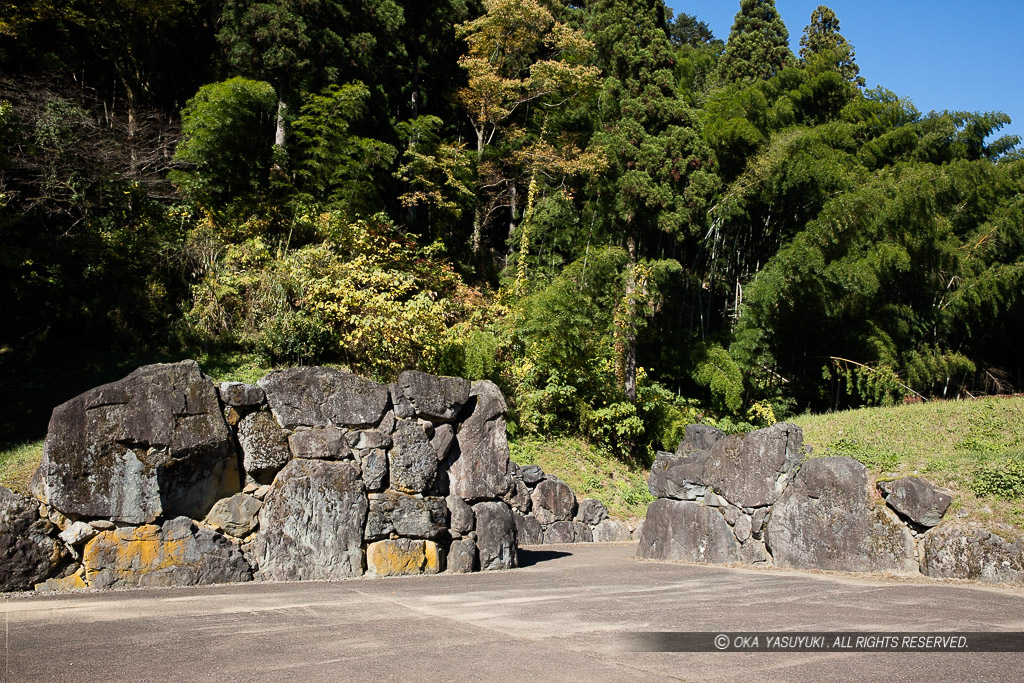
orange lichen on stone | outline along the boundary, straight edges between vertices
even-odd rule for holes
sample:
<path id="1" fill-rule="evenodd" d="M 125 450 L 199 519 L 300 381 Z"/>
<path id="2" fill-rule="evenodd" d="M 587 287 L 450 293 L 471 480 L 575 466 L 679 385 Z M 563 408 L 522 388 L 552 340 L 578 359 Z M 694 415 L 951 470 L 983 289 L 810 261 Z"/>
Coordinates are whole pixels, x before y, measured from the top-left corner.
<path id="1" fill-rule="evenodd" d="M 367 566 L 369 572 L 378 576 L 389 576 L 427 574 L 435 574 L 441 571 L 443 552 L 435 542 L 410 539 L 391 539 L 370 544 L 367 550 Z"/>

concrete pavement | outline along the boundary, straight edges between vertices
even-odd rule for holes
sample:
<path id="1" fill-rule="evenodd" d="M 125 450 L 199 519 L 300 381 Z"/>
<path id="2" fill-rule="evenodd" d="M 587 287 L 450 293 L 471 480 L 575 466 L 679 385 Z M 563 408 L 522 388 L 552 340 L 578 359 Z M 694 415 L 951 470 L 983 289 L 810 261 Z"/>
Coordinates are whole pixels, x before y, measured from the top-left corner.
<path id="1" fill-rule="evenodd" d="M 1024 590 L 849 575 L 714 567 L 633 560 L 634 544 L 583 544 L 526 549 L 521 555 L 529 566 L 513 571 L 467 575 L 266 584 L 0 597 L 5 643 L 1 672 L 10 681 L 324 680 L 751 681 L 872 681 L 1022 680 L 1024 653 L 653 653 L 624 651 L 625 633 L 640 631 L 1024 631 Z"/>

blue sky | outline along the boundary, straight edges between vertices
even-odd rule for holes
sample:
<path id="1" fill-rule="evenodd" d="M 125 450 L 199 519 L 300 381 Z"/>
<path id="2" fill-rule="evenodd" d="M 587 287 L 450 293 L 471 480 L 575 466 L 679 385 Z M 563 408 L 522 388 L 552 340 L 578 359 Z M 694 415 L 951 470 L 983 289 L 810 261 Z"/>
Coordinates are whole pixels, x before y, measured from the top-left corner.
<path id="1" fill-rule="evenodd" d="M 934 110 L 1002 111 L 1013 117 L 1014 123 L 1000 132 L 1024 136 L 1024 3 L 1020 0 L 976 0 L 972 2 L 939 0 L 776 0 L 776 5 L 790 33 L 791 47 L 798 52 L 800 36 L 814 9 L 821 3 L 833 8 L 841 23 L 841 32 L 854 47 L 858 65 L 870 88 L 879 84 L 911 100 L 924 113 Z M 740 0 L 666 0 L 676 12 L 687 12 L 708 23 L 717 37 L 727 40 Z"/>

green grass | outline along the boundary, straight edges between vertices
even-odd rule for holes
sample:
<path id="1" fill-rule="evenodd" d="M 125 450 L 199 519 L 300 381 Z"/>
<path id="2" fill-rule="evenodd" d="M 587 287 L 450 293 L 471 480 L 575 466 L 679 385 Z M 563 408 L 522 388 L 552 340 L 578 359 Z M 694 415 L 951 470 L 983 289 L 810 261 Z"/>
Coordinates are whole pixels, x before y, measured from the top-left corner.
<path id="1" fill-rule="evenodd" d="M 0 484 L 14 491 L 25 495 L 29 495 L 29 486 L 31 479 L 41 460 L 43 448 L 43 440 L 26 443 L 9 448 L 0 452 Z"/>
<path id="2" fill-rule="evenodd" d="M 865 464 L 877 479 L 890 479 L 905 476 L 921 476 L 956 493 L 954 504 L 948 514 L 988 525 L 996 532 L 1015 537 L 1024 536 L 1024 484 L 1021 480 L 1024 457 L 1024 397 L 1002 398 L 992 397 L 975 400 L 921 403 L 885 408 L 870 408 L 818 415 L 805 415 L 791 420 L 803 428 L 805 443 L 814 446 L 814 456 L 849 456 Z"/>
<path id="3" fill-rule="evenodd" d="M 547 473 L 556 475 L 568 484 L 580 499 L 593 498 L 603 502 L 611 516 L 621 519 L 643 518 L 646 514 L 647 505 L 653 500 L 647 486 L 647 472 L 624 463 L 590 445 L 584 439 L 564 437 L 551 439 L 521 438 L 510 443 L 511 459 L 520 465 L 537 464 Z"/>

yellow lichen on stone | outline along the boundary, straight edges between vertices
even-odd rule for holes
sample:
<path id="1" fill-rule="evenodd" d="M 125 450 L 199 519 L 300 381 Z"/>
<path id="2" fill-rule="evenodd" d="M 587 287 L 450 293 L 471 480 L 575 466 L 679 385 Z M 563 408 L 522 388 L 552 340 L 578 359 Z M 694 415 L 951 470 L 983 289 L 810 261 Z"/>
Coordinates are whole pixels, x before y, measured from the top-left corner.
<path id="1" fill-rule="evenodd" d="M 67 591 L 83 589 L 88 586 L 83 579 L 80 572 L 61 579 L 50 579 L 41 583 L 35 584 L 34 589 L 38 592 L 63 591 Z"/>
<path id="2" fill-rule="evenodd" d="M 425 541 L 425 560 L 424 573 L 429 574 L 436 574 L 443 570 L 443 562 L 444 552 L 442 548 L 432 541 Z"/>
<path id="3" fill-rule="evenodd" d="M 441 569 L 443 553 L 435 542 L 410 539 L 391 539 L 370 544 L 367 550 L 367 564 L 369 572 L 378 576 L 394 576 L 438 573 Z"/>
<path id="4" fill-rule="evenodd" d="M 88 542 L 83 553 L 83 563 L 86 569 L 86 579 L 90 584 L 97 571 L 113 569 L 122 578 L 132 577 L 134 583 L 142 575 L 160 571 L 175 566 L 185 564 L 186 544 L 184 539 L 177 538 L 161 539 L 161 526 L 153 525 L 144 525 L 133 529 L 127 528 L 102 532 Z"/>

